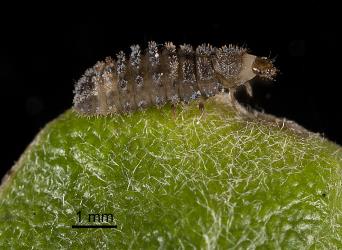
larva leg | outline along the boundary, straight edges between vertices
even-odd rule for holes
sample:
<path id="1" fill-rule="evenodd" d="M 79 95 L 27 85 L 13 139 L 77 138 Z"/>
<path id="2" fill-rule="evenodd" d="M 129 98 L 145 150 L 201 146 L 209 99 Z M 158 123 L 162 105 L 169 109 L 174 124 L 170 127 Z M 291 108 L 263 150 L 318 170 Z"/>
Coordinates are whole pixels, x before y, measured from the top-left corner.
<path id="1" fill-rule="evenodd" d="M 201 100 L 200 99 L 198 106 L 201 113 L 202 116 L 204 112 L 204 102 Z"/>
<path id="2" fill-rule="evenodd" d="M 201 113 L 200 114 L 199 119 L 198 117 L 197 124 L 201 123 L 200 122 L 200 120 L 205 119 L 202 117 L 205 117 L 204 107 L 204 103 L 203 98 L 201 101 L 200 99 L 198 106 Z"/>
<path id="3" fill-rule="evenodd" d="M 246 90 L 246 92 L 250 98 L 251 97 L 253 96 L 253 90 L 250 82 L 248 80 L 244 85 Z"/>
<path id="4" fill-rule="evenodd" d="M 229 92 L 228 97 L 233 108 L 239 112 L 241 114 L 248 115 L 249 113 L 249 112 L 244 106 L 239 103 L 235 96 L 236 92 L 236 90 L 235 88 L 231 88 L 230 90 L 229 88 Z"/>
<path id="5" fill-rule="evenodd" d="M 176 119 L 176 104 L 171 104 L 172 113 L 173 115 L 173 119 Z"/>
<path id="6" fill-rule="evenodd" d="M 199 98 L 198 107 L 200 111 L 200 115 L 198 120 L 197 123 L 201 122 L 200 121 L 200 120 L 205 119 L 206 114 L 205 111 L 205 104 L 204 104 L 206 99 L 208 99 L 202 96 L 200 97 Z"/>
<path id="7" fill-rule="evenodd" d="M 229 98 L 231 105 L 235 108 L 236 108 L 237 102 L 235 95 L 236 90 L 234 89 L 236 88 L 229 88 L 228 98 Z"/>

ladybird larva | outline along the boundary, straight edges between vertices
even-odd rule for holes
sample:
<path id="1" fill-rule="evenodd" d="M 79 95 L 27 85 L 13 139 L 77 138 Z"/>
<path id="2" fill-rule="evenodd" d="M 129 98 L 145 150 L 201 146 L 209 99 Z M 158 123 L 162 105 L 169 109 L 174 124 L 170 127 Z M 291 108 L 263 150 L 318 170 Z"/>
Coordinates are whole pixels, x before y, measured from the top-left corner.
<path id="1" fill-rule="evenodd" d="M 193 46 L 186 44 L 177 47 L 169 41 L 159 48 L 155 41 L 150 41 L 146 50 L 142 53 L 138 44 L 131 46 L 131 52 L 128 58 L 121 50 L 116 56 L 116 61 L 109 57 L 102 61 L 97 62 L 93 67 L 86 70 L 84 74 L 75 84 L 74 108 L 78 113 L 85 115 L 103 115 L 116 113 L 129 112 L 155 105 L 161 107 L 167 103 L 176 104 L 181 101 L 187 103 L 201 96 L 206 97 L 214 96 L 223 89 L 233 90 L 240 85 L 245 85 L 257 75 L 267 79 L 273 79 L 277 72 L 271 60 L 265 57 L 259 57 L 249 54 L 246 49 L 231 45 L 215 48 L 208 44 L 199 45 L 194 51 Z"/>

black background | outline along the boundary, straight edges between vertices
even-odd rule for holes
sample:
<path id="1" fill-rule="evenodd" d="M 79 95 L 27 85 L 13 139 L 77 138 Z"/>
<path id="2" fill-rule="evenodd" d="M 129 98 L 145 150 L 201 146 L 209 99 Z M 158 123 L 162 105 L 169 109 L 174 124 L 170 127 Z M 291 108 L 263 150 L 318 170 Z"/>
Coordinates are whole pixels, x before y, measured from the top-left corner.
<path id="1" fill-rule="evenodd" d="M 213 10 L 205 7 L 200 10 L 180 7 L 167 11 L 169 2 L 161 3 L 157 10 L 149 7 L 142 9 L 134 5 L 105 11 L 106 6 L 101 10 L 81 10 L 65 13 L 61 10 L 37 11 L 39 13 L 28 12 L 18 13 L 15 8 L 1 18 L 0 65 L 1 142 L 0 177 L 11 167 L 42 127 L 72 105 L 73 85 L 86 69 L 107 56 L 112 56 L 120 50 L 129 51 L 129 46 L 133 44 L 145 46 L 148 40 L 155 40 L 159 43 L 172 40 L 175 44 L 186 43 L 197 45 L 207 41 L 216 46 L 230 43 L 247 46 L 254 55 L 276 57 L 276 66 L 282 71 L 275 83 L 254 83 L 254 99 L 249 103 L 256 108 L 275 115 L 293 120 L 313 132 L 318 132 L 333 141 L 342 144 L 340 113 L 340 84 L 341 60 L 339 56 L 340 42 L 337 16 L 330 12 L 333 8 L 326 10 L 318 8 L 313 12 L 307 9 L 296 11 L 297 5 L 291 5 L 284 9 L 280 6 L 272 10 L 267 9 L 263 12 L 252 9 L 247 12 L 248 5 L 227 11 L 226 7 L 217 4 Z"/>

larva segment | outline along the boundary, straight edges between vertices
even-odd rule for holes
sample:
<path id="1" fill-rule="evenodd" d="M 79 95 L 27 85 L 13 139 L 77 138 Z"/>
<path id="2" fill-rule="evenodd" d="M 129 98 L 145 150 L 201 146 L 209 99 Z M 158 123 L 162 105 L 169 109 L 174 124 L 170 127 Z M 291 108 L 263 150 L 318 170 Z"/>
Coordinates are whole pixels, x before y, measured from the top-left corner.
<path id="1" fill-rule="evenodd" d="M 94 68 L 90 68 L 86 70 L 84 74 L 75 85 L 75 89 L 74 92 L 75 96 L 73 101 L 75 110 L 82 114 L 88 115 L 92 115 L 96 114 L 96 112 L 98 105 L 98 101 L 97 94 L 95 90 L 95 83 L 93 80 L 94 75 L 95 77 L 95 72 Z"/>
<path id="2" fill-rule="evenodd" d="M 138 108 L 138 109 L 142 109 L 152 105 L 151 94 L 151 82 L 149 77 L 147 73 L 148 73 L 148 56 L 146 53 L 143 55 L 140 54 L 140 65 L 136 64 L 136 65 L 133 70 L 134 74 L 135 97 L 135 102 Z M 133 53 L 133 48 L 132 51 Z"/>
<path id="3" fill-rule="evenodd" d="M 188 103 L 192 100 L 196 99 L 200 94 L 197 83 L 196 79 L 195 70 L 195 54 L 191 45 L 185 44 L 180 46 L 180 49 L 178 50 L 179 66 L 179 76 L 178 80 L 179 88 L 179 93 L 180 97 L 183 102 Z"/>
<path id="4" fill-rule="evenodd" d="M 179 73 L 178 74 L 179 63 L 178 58 L 176 52 L 176 47 L 173 43 L 169 42 L 166 42 L 164 48 L 162 52 L 162 59 L 161 57 L 163 67 L 164 69 L 164 75 L 162 76 L 162 80 L 164 87 L 165 85 L 165 90 L 167 101 L 168 101 L 173 104 L 180 102 L 178 85 L 177 81 Z"/>
<path id="5" fill-rule="evenodd" d="M 220 92 L 223 87 L 219 84 L 216 78 L 213 66 L 212 61 L 214 54 L 214 48 L 210 45 L 203 44 L 198 46 L 196 50 L 196 64 L 197 80 L 198 86 L 202 96 L 207 97 L 213 96 Z"/>
<path id="6" fill-rule="evenodd" d="M 223 84 L 224 86 L 228 88 L 236 86 L 239 75 L 243 65 L 243 57 L 247 50 L 232 45 L 226 46 L 226 45 L 216 50 L 215 56 L 213 58 L 213 63 L 216 76 Z"/>
<path id="7" fill-rule="evenodd" d="M 94 75 L 93 80 L 96 84 L 95 85 L 95 90 L 97 94 L 98 104 L 97 111 L 96 109 L 96 114 L 102 115 L 106 115 L 107 113 L 107 101 L 106 92 L 105 83 L 103 75 L 105 67 L 105 63 L 101 61 L 101 62 L 96 63 L 95 67 L 94 65 L 95 73 L 95 77 Z"/>
<path id="8" fill-rule="evenodd" d="M 144 59 L 141 55 L 141 51 L 139 45 L 135 45 L 131 46 L 130 62 L 131 74 L 130 79 L 132 83 L 135 94 L 134 96 L 135 98 L 135 102 L 138 108 L 140 109 L 145 108 L 150 105 L 151 101 L 150 98 L 149 91 L 146 78 L 145 80 L 144 77 L 144 71 L 142 65 L 144 65 Z"/>
<path id="9" fill-rule="evenodd" d="M 166 96 L 164 83 L 163 83 L 162 79 L 163 73 L 164 75 L 163 68 L 161 62 L 161 56 L 157 46 L 156 42 L 152 41 L 148 43 L 148 52 L 147 50 L 148 58 L 148 65 L 147 72 L 146 72 L 149 80 L 151 84 L 151 87 L 150 92 L 152 104 L 153 104 L 158 107 L 160 107 L 166 104 Z"/>
<path id="10" fill-rule="evenodd" d="M 121 50 L 117 55 L 117 74 L 118 78 L 117 83 L 120 97 L 120 101 L 121 107 L 123 112 L 129 112 L 135 110 L 137 106 L 136 106 L 134 98 L 135 95 L 133 86 L 134 84 L 132 80 L 130 72 L 130 68 L 127 62 L 125 55 Z"/>
<path id="11" fill-rule="evenodd" d="M 104 83 L 104 84 L 106 91 L 107 113 L 111 114 L 112 113 L 116 113 L 120 111 L 121 110 L 120 95 L 118 88 L 118 80 L 116 72 L 116 68 L 115 63 L 113 59 L 109 57 L 108 56 L 105 60 L 105 67 L 102 76 Z"/>

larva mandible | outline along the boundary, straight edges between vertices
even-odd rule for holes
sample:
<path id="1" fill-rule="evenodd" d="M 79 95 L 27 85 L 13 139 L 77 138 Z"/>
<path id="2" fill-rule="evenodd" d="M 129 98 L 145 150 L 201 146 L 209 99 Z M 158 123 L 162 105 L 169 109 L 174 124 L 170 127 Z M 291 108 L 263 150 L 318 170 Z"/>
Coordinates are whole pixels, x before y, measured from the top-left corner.
<path id="1" fill-rule="evenodd" d="M 271 60 L 265 57 L 259 57 L 249 54 L 246 49 L 232 45 L 216 48 L 204 43 L 193 50 L 192 46 L 185 44 L 177 47 L 169 41 L 159 48 L 155 41 L 150 41 L 146 50 L 142 53 L 138 44 L 131 46 L 131 53 L 128 59 L 121 50 L 117 55 L 116 61 L 109 57 L 102 61 L 97 62 L 93 67 L 86 70 L 84 74 L 75 84 L 74 108 L 78 113 L 85 115 L 103 115 L 129 112 L 155 105 L 160 107 L 168 102 L 174 105 L 181 101 L 187 103 L 201 96 L 206 97 L 214 96 L 223 89 L 234 90 L 237 86 L 245 84 L 257 75 L 269 79 L 273 79 L 277 72 Z"/>

